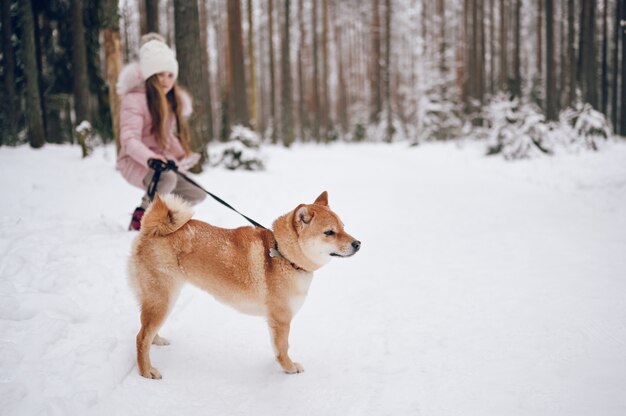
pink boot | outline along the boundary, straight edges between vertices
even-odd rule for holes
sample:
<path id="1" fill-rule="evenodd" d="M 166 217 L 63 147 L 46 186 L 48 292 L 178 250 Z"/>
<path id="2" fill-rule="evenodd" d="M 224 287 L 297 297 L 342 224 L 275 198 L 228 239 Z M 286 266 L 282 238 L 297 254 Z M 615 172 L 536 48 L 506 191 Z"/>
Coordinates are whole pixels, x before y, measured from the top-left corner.
<path id="1" fill-rule="evenodd" d="M 145 208 L 137 207 L 134 212 L 132 216 L 131 222 L 129 226 L 129 230 L 134 230 L 139 231 L 141 227 L 141 220 L 145 212 Z"/>

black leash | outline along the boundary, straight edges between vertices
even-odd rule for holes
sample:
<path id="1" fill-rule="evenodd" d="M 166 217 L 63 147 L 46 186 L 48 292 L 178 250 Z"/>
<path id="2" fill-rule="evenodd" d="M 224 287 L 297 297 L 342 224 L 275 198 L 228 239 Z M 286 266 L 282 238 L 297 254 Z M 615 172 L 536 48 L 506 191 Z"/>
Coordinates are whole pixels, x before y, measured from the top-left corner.
<path id="1" fill-rule="evenodd" d="M 217 201 L 240 215 L 256 227 L 259 227 L 266 230 L 267 228 L 240 212 L 225 201 L 219 197 L 208 191 L 196 182 L 178 170 L 178 167 L 173 160 L 168 160 L 167 163 L 157 159 L 152 159 L 149 164 L 149 165 L 155 172 L 147 190 L 150 200 L 153 200 L 156 190 L 158 182 L 160 178 L 161 172 L 172 170 L 181 177 L 207 194 Z"/>

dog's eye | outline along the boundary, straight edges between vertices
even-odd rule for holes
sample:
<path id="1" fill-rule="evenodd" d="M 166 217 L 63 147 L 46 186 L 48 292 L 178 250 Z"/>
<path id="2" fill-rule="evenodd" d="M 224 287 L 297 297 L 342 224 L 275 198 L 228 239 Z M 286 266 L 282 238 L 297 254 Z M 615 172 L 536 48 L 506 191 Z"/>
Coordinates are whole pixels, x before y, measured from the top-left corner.
<path id="1" fill-rule="evenodd" d="M 324 234 L 328 236 L 332 236 L 336 234 L 335 233 L 333 230 L 327 230 L 329 231 L 325 231 Z"/>

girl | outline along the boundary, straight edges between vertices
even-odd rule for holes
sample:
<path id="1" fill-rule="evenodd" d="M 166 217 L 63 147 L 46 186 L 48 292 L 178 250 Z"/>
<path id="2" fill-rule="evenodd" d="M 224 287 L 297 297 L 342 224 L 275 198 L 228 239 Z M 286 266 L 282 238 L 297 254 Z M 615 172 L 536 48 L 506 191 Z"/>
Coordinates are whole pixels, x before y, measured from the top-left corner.
<path id="1" fill-rule="evenodd" d="M 143 36 L 139 56 L 139 62 L 130 64 L 121 71 L 116 89 L 121 98 L 120 121 L 120 135 L 121 147 L 117 160 L 117 167 L 129 183 L 145 190 L 150 183 L 155 170 L 148 168 L 152 158 L 163 161 L 174 160 L 181 170 L 194 165 L 199 159 L 199 155 L 191 152 L 189 144 L 189 134 L 186 119 L 191 113 L 191 97 L 177 85 L 178 65 L 173 52 L 165 43 L 163 38 L 155 33 Z M 156 190 L 160 194 L 175 193 L 192 204 L 200 203 L 206 196 L 204 192 L 182 179 L 173 171 L 162 172 Z M 140 206 L 134 210 L 129 229 L 139 230 L 142 216 L 150 201 L 149 197 L 145 193 Z"/>

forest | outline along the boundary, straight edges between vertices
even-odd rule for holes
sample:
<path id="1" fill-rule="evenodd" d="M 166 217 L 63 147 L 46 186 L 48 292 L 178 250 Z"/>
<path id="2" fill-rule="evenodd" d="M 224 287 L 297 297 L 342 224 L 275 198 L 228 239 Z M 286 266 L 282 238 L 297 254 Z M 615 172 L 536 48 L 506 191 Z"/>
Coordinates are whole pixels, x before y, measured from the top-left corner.
<path id="1" fill-rule="evenodd" d="M 598 141 L 616 135 L 626 136 L 626 0 L 191 0 L 2 0 L 2 101 L 0 145 L 29 144 L 36 149 L 46 143 L 118 141 L 119 99 L 113 87 L 122 66 L 137 59 L 141 34 L 158 31 L 174 49 L 180 65 L 179 83 L 193 94 L 194 112 L 189 121 L 193 149 L 205 155 L 211 143 L 232 140 L 234 127 L 242 126 L 263 141 L 289 146 L 295 142 L 407 142 L 411 144 L 468 137 L 490 139 L 489 151 L 513 158 L 551 152 L 556 142 L 596 149 Z"/>

